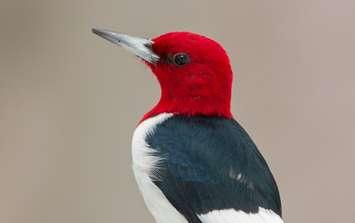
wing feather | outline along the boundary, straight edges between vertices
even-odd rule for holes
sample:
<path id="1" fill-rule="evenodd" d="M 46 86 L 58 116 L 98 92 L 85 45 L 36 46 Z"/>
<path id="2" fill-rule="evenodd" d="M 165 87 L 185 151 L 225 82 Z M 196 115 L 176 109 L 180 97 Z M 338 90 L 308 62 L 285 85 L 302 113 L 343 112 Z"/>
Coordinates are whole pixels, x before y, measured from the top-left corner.
<path id="1" fill-rule="evenodd" d="M 277 185 L 266 162 L 249 136 L 241 126 L 235 120 L 220 118 L 192 117 L 175 116 L 158 125 L 155 131 L 146 140 L 150 147 L 154 149 L 156 156 L 164 157 L 159 164 L 159 180 L 153 179 L 154 184 L 160 189 L 172 205 L 191 223 L 217 223 L 254 222 L 277 223 L 281 222 L 281 203 Z"/>

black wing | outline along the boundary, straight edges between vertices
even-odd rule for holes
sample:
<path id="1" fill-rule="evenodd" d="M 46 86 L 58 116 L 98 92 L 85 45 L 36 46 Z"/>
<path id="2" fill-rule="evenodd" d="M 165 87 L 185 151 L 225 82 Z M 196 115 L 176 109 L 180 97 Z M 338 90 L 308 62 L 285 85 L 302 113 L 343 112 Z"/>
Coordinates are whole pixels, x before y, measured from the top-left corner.
<path id="1" fill-rule="evenodd" d="M 259 207 L 272 210 L 281 216 L 281 203 L 277 186 L 267 164 L 255 145 L 243 128 L 234 120 L 222 118 L 173 116 L 164 122 L 158 125 L 154 132 L 147 137 L 147 142 L 154 150 L 157 156 L 162 157 L 158 179 L 153 179 L 156 184 L 175 208 L 191 223 L 201 223 L 197 216 L 215 210 L 231 209 L 240 210 L 249 213 L 257 213 Z"/>

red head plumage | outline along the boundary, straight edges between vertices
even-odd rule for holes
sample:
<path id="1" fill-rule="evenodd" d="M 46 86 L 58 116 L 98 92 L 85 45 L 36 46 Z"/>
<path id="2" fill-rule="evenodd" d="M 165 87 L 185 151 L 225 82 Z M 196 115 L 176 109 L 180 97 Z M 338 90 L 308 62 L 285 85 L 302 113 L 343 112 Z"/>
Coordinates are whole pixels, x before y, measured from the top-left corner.
<path id="1" fill-rule="evenodd" d="M 166 112 L 191 116 L 193 115 L 220 116 L 228 118 L 232 117 L 230 109 L 231 93 L 232 81 L 233 75 L 228 56 L 222 46 L 215 41 L 201 35 L 187 32 L 172 32 L 153 38 L 152 51 L 160 57 L 158 63 L 147 63 L 159 81 L 161 88 L 161 97 L 157 105 L 149 112 L 145 115 L 143 119 L 153 116 L 160 113 Z"/>
<path id="2" fill-rule="evenodd" d="M 232 118 L 230 108 L 232 81 L 233 75 L 228 56 L 222 46 L 215 41 L 201 35 L 188 32 L 173 32 L 164 34 L 150 40 L 117 33 L 107 30 L 93 29 L 94 33 L 108 40 L 113 43 L 120 45 L 132 52 L 145 61 L 157 78 L 161 87 L 161 98 L 155 107 L 143 117 L 143 120 L 161 113 L 171 113 L 191 116 L 195 115 L 216 116 Z"/>

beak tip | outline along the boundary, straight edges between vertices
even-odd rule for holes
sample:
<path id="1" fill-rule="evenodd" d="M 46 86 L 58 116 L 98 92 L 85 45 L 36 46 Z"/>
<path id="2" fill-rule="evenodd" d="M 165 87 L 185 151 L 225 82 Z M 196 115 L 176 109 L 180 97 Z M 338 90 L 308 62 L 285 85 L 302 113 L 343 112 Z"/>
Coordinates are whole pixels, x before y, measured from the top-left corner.
<path id="1" fill-rule="evenodd" d="M 97 35 L 99 35 L 100 31 L 100 30 L 96 28 L 93 28 L 91 29 L 92 33 L 93 33 Z"/>

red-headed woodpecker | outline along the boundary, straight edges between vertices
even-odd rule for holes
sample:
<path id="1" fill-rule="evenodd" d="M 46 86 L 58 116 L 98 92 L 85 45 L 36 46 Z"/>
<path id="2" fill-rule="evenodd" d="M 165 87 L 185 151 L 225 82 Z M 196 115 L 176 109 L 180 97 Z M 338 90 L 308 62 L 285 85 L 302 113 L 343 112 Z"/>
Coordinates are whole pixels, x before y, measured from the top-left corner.
<path id="1" fill-rule="evenodd" d="M 133 170 L 146 204 L 157 223 L 282 223 L 280 198 L 278 188 L 268 165 L 247 133 L 232 116 L 230 109 L 233 74 L 228 56 L 223 48 L 215 41 L 201 35 L 188 32 L 171 32 L 149 40 L 105 30 L 93 29 L 94 33 L 127 49 L 140 58 L 148 65 L 160 83 L 161 97 L 156 106 L 143 116 L 133 135 L 132 146 Z"/>

